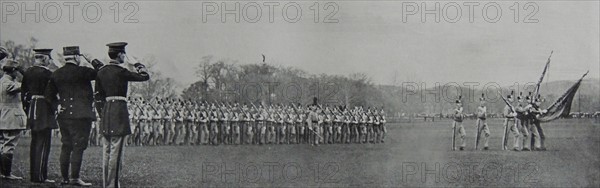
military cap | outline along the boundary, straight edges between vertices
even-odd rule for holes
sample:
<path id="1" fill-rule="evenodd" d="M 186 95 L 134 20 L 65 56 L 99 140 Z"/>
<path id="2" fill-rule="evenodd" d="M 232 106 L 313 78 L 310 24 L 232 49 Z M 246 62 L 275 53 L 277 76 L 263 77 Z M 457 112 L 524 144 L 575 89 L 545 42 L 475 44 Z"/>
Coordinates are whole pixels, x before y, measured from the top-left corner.
<path id="1" fill-rule="evenodd" d="M 2 60 L 7 57 L 8 57 L 10 53 L 8 51 L 5 47 L 0 46 L 0 60 Z"/>
<path id="2" fill-rule="evenodd" d="M 457 100 L 454 102 L 458 104 L 459 103 L 461 103 L 462 96 L 459 95 Z"/>
<path id="3" fill-rule="evenodd" d="M 480 102 L 481 101 L 485 101 L 485 97 L 483 92 L 480 99 L 479 97 Z"/>
<path id="4" fill-rule="evenodd" d="M 46 55 L 51 59 L 52 59 L 51 55 L 51 51 L 54 49 L 33 49 L 33 52 L 34 50 L 36 56 L 39 55 Z"/>
<path id="5" fill-rule="evenodd" d="M 63 55 L 67 56 L 74 55 L 81 55 L 79 46 L 68 46 L 63 48 Z"/>
<path id="6" fill-rule="evenodd" d="M 16 68 L 20 65 L 19 64 L 16 60 L 10 59 L 8 59 L 2 66 L 3 71 L 4 70 L 7 69 Z"/>
<path id="7" fill-rule="evenodd" d="M 113 42 L 115 43 L 110 43 L 105 46 L 107 46 L 109 47 L 108 51 L 110 52 L 108 53 L 113 52 L 117 52 L 115 53 L 121 52 L 125 53 L 125 46 L 129 43 L 123 42 Z"/>
<path id="8" fill-rule="evenodd" d="M 510 92 L 512 93 L 509 95 L 507 95 L 507 99 L 512 99 L 514 94 L 514 90 Z"/>

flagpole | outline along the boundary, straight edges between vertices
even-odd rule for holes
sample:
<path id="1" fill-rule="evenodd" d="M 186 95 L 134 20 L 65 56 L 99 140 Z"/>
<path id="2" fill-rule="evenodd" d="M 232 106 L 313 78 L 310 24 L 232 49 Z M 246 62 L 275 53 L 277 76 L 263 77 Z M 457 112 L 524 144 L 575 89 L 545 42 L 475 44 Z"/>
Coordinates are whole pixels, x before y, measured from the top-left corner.
<path id="1" fill-rule="evenodd" d="M 539 94 L 539 90 L 542 82 L 546 73 L 548 68 L 549 68 L 550 63 L 552 54 L 553 54 L 553 51 L 551 51 L 551 53 L 547 60 L 546 64 L 544 68 L 541 76 L 537 84 L 536 85 L 535 93 L 532 97 L 532 100 L 535 100 L 535 97 Z"/>

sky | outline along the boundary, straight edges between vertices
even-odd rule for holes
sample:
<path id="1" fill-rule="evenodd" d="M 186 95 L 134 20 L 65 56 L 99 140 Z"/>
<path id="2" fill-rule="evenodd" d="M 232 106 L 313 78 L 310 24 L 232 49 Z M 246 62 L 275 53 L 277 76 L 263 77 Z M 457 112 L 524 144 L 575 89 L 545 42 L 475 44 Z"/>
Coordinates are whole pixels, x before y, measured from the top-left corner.
<path id="1" fill-rule="evenodd" d="M 79 45 L 82 51 L 98 58 L 107 58 L 107 42 L 128 41 L 127 53 L 139 57 L 155 57 L 158 67 L 164 75 L 174 78 L 184 86 L 199 80 L 194 75 L 194 68 L 203 56 L 211 55 L 218 59 L 236 60 L 241 64 L 262 62 L 261 54 L 265 54 L 267 63 L 296 67 L 313 74 L 323 73 L 345 75 L 358 72 L 367 73 L 375 84 L 390 84 L 405 81 L 421 81 L 429 84 L 455 82 L 494 82 L 504 85 L 537 81 L 550 52 L 554 51 L 547 81 L 560 80 L 576 80 L 589 69 L 589 78 L 600 78 L 600 5 L 598 1 L 543 1 L 527 4 L 528 1 L 511 1 L 481 2 L 470 11 L 466 4 L 476 2 L 444 1 L 382 1 L 371 2 L 358 0 L 341 2 L 329 1 L 298 1 L 294 4 L 287 1 L 165 1 L 158 0 L 123 2 L 117 4 L 113 1 L 84 1 L 73 7 L 74 13 L 69 15 L 69 6 L 60 1 L 1 1 L 0 2 L 0 41 L 11 40 L 25 45 L 30 37 L 38 38 L 38 48 L 54 48 L 54 53 L 62 53 L 62 46 Z M 225 15 L 219 14 L 225 9 L 235 9 L 235 3 L 239 3 L 240 22 L 236 22 L 233 14 Z M 40 20 L 36 23 L 34 14 L 23 15 L 23 7 L 33 9 L 38 2 Z M 436 22 L 433 14 L 421 15 L 422 10 L 435 10 L 435 3 L 439 3 L 440 22 Z M 261 8 L 261 18 L 253 19 L 257 14 L 256 6 Z M 138 20 L 134 23 L 124 23 L 127 15 L 132 15 L 127 21 Z M 273 15 L 269 15 L 269 6 L 273 4 Z M 460 7 L 461 17 L 456 17 L 458 11 Z M 100 9 L 102 13 L 99 17 L 96 8 Z M 301 16 L 297 17 L 296 10 L 300 10 Z M 497 10 L 501 10 L 501 16 L 497 17 Z"/>

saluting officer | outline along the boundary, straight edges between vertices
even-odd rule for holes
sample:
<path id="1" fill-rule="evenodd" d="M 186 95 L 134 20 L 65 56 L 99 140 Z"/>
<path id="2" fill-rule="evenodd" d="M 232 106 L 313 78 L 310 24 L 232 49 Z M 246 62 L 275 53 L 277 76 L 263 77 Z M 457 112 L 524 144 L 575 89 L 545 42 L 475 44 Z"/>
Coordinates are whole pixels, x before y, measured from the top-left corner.
<path id="1" fill-rule="evenodd" d="M 63 47 L 66 64 L 54 72 L 46 89 L 45 96 L 51 103 L 54 108 L 59 105 L 57 120 L 60 128 L 62 145 L 60 159 L 61 173 L 63 177 L 62 184 L 71 184 L 83 186 L 91 186 L 91 183 L 86 183 L 80 179 L 80 170 L 82 163 L 83 152 L 87 147 L 92 125 L 92 121 L 96 121 L 96 116 L 93 110 L 93 93 L 91 81 L 96 79 L 97 69 L 103 65 L 97 60 L 91 61 L 93 68 L 86 66 L 79 66 L 81 62 L 81 54 L 78 46 Z M 69 177 L 69 167 L 71 172 Z"/>
<path id="2" fill-rule="evenodd" d="M 103 104 L 100 104 L 102 110 L 101 117 L 103 120 L 101 126 L 103 137 L 103 187 L 119 187 L 119 177 L 121 166 L 123 141 L 125 136 L 132 133 L 128 117 L 126 97 L 128 88 L 128 83 L 132 81 L 146 81 L 150 78 L 144 65 L 138 62 L 133 65 L 136 70 L 129 70 L 121 66 L 128 59 L 125 53 L 125 47 L 128 43 L 122 42 L 106 44 L 109 47 L 108 54 L 111 60 L 110 63 L 99 70 L 96 80 L 96 96 L 98 100 L 107 101 Z"/>
<path id="3" fill-rule="evenodd" d="M 26 107 L 28 116 L 27 121 L 27 128 L 31 130 L 30 159 L 30 176 L 32 182 L 45 183 L 54 183 L 54 180 L 50 180 L 47 175 L 48 163 L 48 159 L 50 151 L 51 137 L 52 129 L 58 128 L 54 114 L 49 104 L 45 99 L 44 94 L 47 85 L 51 77 L 52 73 L 47 67 L 52 62 L 51 53 L 52 49 L 34 49 L 35 55 L 35 61 L 34 66 L 30 67 L 25 73 L 24 72 L 22 86 L 23 102 Z"/>

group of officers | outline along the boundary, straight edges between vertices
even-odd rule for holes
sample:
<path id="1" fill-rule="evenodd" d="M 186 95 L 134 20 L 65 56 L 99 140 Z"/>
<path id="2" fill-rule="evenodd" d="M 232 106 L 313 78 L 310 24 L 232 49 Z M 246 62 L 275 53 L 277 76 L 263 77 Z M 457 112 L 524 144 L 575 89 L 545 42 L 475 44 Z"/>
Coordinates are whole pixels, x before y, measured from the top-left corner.
<path id="1" fill-rule="evenodd" d="M 103 187 L 119 187 L 123 144 L 126 136 L 131 134 L 128 113 L 127 98 L 128 82 L 148 81 L 150 77 L 144 65 L 127 57 L 125 50 L 126 42 L 107 43 L 110 62 L 105 63 L 81 54 L 78 46 L 63 47 L 64 65 L 52 72 L 48 67 L 53 61 L 51 54 L 52 49 L 33 49 L 35 61 L 31 67 L 26 68 L 17 60 L 11 58 L 12 54 L 5 47 L 0 47 L 0 59 L 4 75 L 0 79 L 0 179 L 20 180 L 24 178 L 12 174 L 12 163 L 15 149 L 23 130 L 31 130 L 30 161 L 30 181 L 37 183 L 56 183 L 48 177 L 48 168 L 52 131 L 59 128 L 62 145 L 59 159 L 62 185 L 92 186 L 80 178 L 83 154 L 88 145 L 93 122 L 97 122 L 103 145 L 102 153 Z"/>
<path id="2" fill-rule="evenodd" d="M 521 91 L 518 96 L 514 97 L 514 91 L 511 91 L 511 94 L 505 97 L 507 104 L 503 111 L 504 119 L 504 129 L 502 138 L 502 150 L 509 150 L 508 139 L 510 132 L 513 136 L 513 142 L 512 151 L 543 151 L 547 150 L 544 143 L 545 137 L 543 129 L 537 117 L 547 112 L 547 110 L 543 110 L 540 106 L 544 100 L 540 95 L 534 96 L 531 92 L 525 97 Z M 480 99 L 476 114 L 477 118 L 476 123 L 477 127 L 475 139 L 475 149 L 478 150 L 479 141 L 483 138 L 483 150 L 489 150 L 488 140 L 490 133 L 488 125 L 486 121 L 487 115 L 486 99 L 483 93 Z M 466 135 L 465 130 L 462 124 L 464 118 L 464 114 L 462 105 L 461 96 L 455 102 L 453 130 L 452 150 L 456 149 L 455 145 L 456 141 L 454 138 L 458 134 L 461 138 L 458 150 L 464 150 L 466 146 Z"/>
<path id="3" fill-rule="evenodd" d="M 128 136 L 126 145 L 135 146 L 172 145 L 244 145 L 253 144 L 257 145 L 268 144 L 310 144 L 314 146 L 321 144 L 364 143 L 377 143 L 384 142 L 386 130 L 385 125 L 386 121 L 383 109 L 364 108 L 360 106 L 349 109 L 343 106 L 322 106 L 315 103 L 305 106 L 298 104 L 283 105 L 279 104 L 266 106 L 250 104 L 205 102 L 167 98 L 163 99 L 155 98 L 147 101 L 142 98 L 129 98 L 128 103 L 129 117 L 133 134 Z"/>

